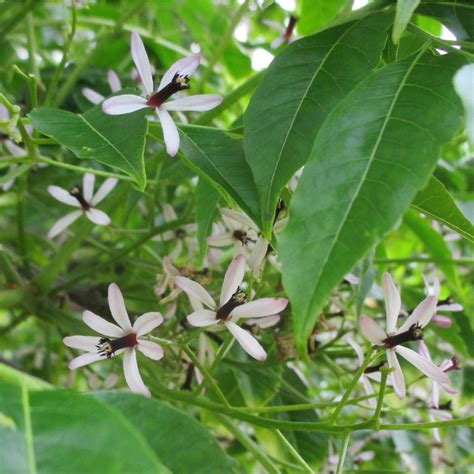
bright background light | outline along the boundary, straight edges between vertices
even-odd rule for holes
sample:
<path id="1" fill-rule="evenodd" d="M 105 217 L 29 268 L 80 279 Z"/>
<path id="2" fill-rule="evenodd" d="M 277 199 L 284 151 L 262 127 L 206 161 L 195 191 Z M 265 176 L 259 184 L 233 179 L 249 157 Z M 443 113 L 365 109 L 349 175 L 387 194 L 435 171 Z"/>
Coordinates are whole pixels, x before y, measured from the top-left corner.
<path id="1" fill-rule="evenodd" d="M 368 4 L 368 0 L 355 0 L 353 4 L 352 10 L 356 10 L 361 8 L 367 5 Z"/>
<path id="2" fill-rule="evenodd" d="M 296 1 L 294 0 L 276 0 L 276 2 L 279 6 L 288 11 L 292 12 L 295 10 L 296 6 Z M 332 0 L 327 0 L 330 1 Z"/>
<path id="3" fill-rule="evenodd" d="M 256 48 L 252 55 L 252 68 L 257 71 L 264 69 L 270 64 L 274 57 L 271 53 L 261 48 Z"/>

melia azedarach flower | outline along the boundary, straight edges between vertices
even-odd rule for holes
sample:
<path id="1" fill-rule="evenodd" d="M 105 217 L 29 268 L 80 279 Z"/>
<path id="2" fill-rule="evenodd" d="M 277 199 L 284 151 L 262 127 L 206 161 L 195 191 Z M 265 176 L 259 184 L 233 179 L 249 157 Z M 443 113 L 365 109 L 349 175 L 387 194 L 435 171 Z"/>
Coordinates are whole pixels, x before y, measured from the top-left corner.
<path id="1" fill-rule="evenodd" d="M 220 296 L 219 304 L 216 304 L 208 292 L 198 283 L 185 277 L 179 276 L 175 278 L 176 285 L 190 296 L 198 299 L 210 309 L 200 309 L 187 316 L 188 323 L 197 327 L 205 327 L 220 324 L 224 325 L 232 334 L 246 352 L 257 360 L 265 360 L 267 356 L 265 351 L 258 341 L 248 332 L 236 324 L 240 318 L 259 318 L 278 314 L 286 308 L 288 300 L 284 298 L 262 298 L 246 303 L 246 293 L 240 288 L 245 274 L 246 262 L 244 254 L 240 254 L 232 260 L 225 274 Z"/>
<path id="2" fill-rule="evenodd" d="M 397 320 L 400 313 L 401 305 L 400 295 L 390 275 L 386 272 L 383 276 L 383 285 L 386 313 L 386 331 L 376 322 L 365 316 L 361 316 L 359 320 L 360 329 L 365 338 L 375 345 L 385 347 L 388 365 L 395 371 L 390 374 L 392 384 L 396 394 L 400 398 L 404 398 L 406 394 L 406 388 L 404 376 L 397 358 L 396 354 L 400 355 L 431 379 L 440 383 L 449 383 L 449 377 L 438 367 L 430 361 L 413 350 L 401 345 L 406 342 L 419 340 L 423 338 L 423 330 L 430 321 L 436 311 L 437 297 L 433 295 L 427 296 L 416 308 L 400 327 L 396 329 Z"/>
<path id="3" fill-rule="evenodd" d="M 136 348 L 146 356 L 156 361 L 163 357 L 163 350 L 160 344 L 141 338 L 163 323 L 163 316 L 158 312 L 149 312 L 138 317 L 132 327 L 121 292 L 117 284 L 111 283 L 108 289 L 108 301 L 111 313 L 118 326 L 87 310 L 83 314 L 83 321 L 91 328 L 106 337 L 80 336 L 70 336 L 63 339 L 64 344 L 72 348 L 87 351 L 74 359 L 69 364 L 69 368 L 73 370 L 105 358 L 110 358 L 124 352 L 123 366 L 125 378 L 129 387 L 133 392 L 140 393 L 146 396 L 150 396 L 150 391 L 145 385 L 139 373 L 136 354 Z"/>
<path id="4" fill-rule="evenodd" d="M 175 156 L 179 148 L 179 136 L 177 128 L 168 111 L 207 111 L 219 105 L 223 100 L 222 96 L 211 94 L 201 94 L 166 102 L 171 96 L 180 91 L 190 88 L 189 83 L 190 77 L 195 71 L 200 63 L 201 57 L 197 55 L 186 57 L 177 61 L 166 71 L 161 80 L 158 90 L 154 92 L 152 73 L 148 57 L 142 41 L 139 35 L 133 31 L 131 35 L 131 54 L 145 90 L 146 98 L 137 95 L 127 94 L 117 96 L 105 100 L 102 105 L 103 112 L 110 115 L 119 115 L 134 112 L 141 109 L 148 108 L 155 109 L 162 126 L 167 153 L 171 156 Z"/>
<path id="5" fill-rule="evenodd" d="M 118 180 L 114 178 L 109 178 L 105 180 L 94 196 L 93 193 L 95 181 L 95 176 L 89 173 L 85 173 L 83 179 L 83 189 L 76 185 L 69 191 L 57 186 L 50 185 L 47 189 L 52 196 L 59 201 L 68 205 L 82 209 L 68 214 L 58 220 L 53 226 L 48 233 L 48 239 L 51 239 L 63 231 L 83 214 L 92 222 L 99 225 L 109 225 L 111 221 L 108 215 L 102 211 L 95 208 L 113 189 L 116 185 Z"/>

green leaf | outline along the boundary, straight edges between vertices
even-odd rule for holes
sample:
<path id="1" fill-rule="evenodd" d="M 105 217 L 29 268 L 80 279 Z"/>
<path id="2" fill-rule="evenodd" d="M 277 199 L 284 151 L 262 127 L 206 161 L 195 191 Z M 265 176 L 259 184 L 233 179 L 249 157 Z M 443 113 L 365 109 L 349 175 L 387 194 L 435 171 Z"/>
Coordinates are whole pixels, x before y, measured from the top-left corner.
<path id="1" fill-rule="evenodd" d="M 426 249 L 433 258 L 443 260 L 448 260 L 452 258 L 451 253 L 442 235 L 435 231 L 427 221 L 423 219 L 413 210 L 409 210 L 405 213 L 403 221 L 423 243 Z M 459 281 L 456 268 L 452 263 L 443 263 L 441 262 L 436 264 L 445 274 L 453 289 L 460 292 Z"/>
<path id="2" fill-rule="evenodd" d="M 269 238 L 280 192 L 292 176 L 308 159 L 320 127 L 333 107 L 371 71 L 377 63 L 386 39 L 386 31 L 392 22 L 392 15 L 386 13 L 374 15 L 324 31 L 320 33 L 294 42 L 272 62 L 266 75 L 254 94 L 244 118 L 245 129 L 244 146 L 246 157 L 254 176 L 260 200 L 262 229 Z"/>
<path id="3" fill-rule="evenodd" d="M 392 32 L 392 40 L 394 44 L 398 44 L 400 39 L 406 28 L 415 10 L 419 4 L 421 0 L 397 0 L 395 20 L 394 21 L 394 26 Z"/>
<path id="4" fill-rule="evenodd" d="M 212 232 L 212 225 L 218 211 L 218 205 L 221 200 L 221 196 L 212 185 L 211 186 L 207 180 L 200 179 L 196 188 L 195 201 L 195 208 L 197 228 L 197 235 L 200 251 L 200 259 L 203 259 L 207 250 L 207 238 Z"/>
<path id="5" fill-rule="evenodd" d="M 143 156 L 147 129 L 146 112 L 142 110 L 129 114 L 112 116 L 103 113 L 99 105 L 82 114 L 75 114 L 64 110 L 48 108 L 35 109 L 29 114 L 34 128 L 45 135 L 55 139 L 62 145 L 71 150 L 76 156 L 95 160 L 110 167 L 117 168 L 133 178 L 142 191 L 146 185 L 146 179 Z"/>
<path id="6" fill-rule="evenodd" d="M 429 216 L 458 233 L 462 236 L 470 241 L 474 241 L 474 226 L 464 215 L 459 209 L 453 198 L 442 183 L 436 178 L 432 176 L 427 186 L 417 193 L 411 207 Z"/>
<path id="7" fill-rule="evenodd" d="M 210 432 L 191 416 L 155 399 L 149 399 L 133 394 L 113 392 L 101 392 L 94 395 L 120 412 L 136 430 L 140 432 L 152 449 L 171 472 L 183 474 L 196 474 L 234 472 L 235 468 L 233 460 L 224 452 Z M 140 472 L 136 470 L 132 472 Z"/>
<path id="8" fill-rule="evenodd" d="M 344 0 L 333 0 L 329 1 L 325 0 L 302 0 L 300 13 L 297 25 L 297 30 L 299 34 L 304 35 L 312 34 L 326 25 L 349 4 L 352 4 L 352 1 Z"/>
<path id="9" fill-rule="evenodd" d="M 208 127 L 180 125 L 181 148 L 186 156 L 186 163 L 202 176 L 203 176 L 228 200 L 229 196 L 248 214 L 258 223 L 258 198 L 251 171 L 244 157 L 241 137 L 235 134 Z"/>
<path id="10" fill-rule="evenodd" d="M 299 351 L 305 353 L 306 342 L 323 305 L 333 288 L 364 254 L 392 228 L 413 199 L 417 190 L 426 184 L 437 161 L 440 145 L 452 138 L 461 127 L 462 109 L 452 86 L 452 75 L 463 63 L 463 59 L 455 55 L 435 56 L 421 52 L 398 63 L 389 64 L 367 78 L 340 103 L 322 127 L 315 145 L 312 158 L 306 166 L 290 205 L 290 223 L 280 236 L 279 248 L 283 269 L 283 282 L 292 304 L 295 334 Z"/>
<path id="11" fill-rule="evenodd" d="M 2 474 L 25 473 L 97 472 L 114 474 L 136 472 L 165 473 L 169 472 L 161 463 L 139 431 L 115 409 L 96 399 L 70 392 L 53 390 L 43 391 L 29 391 L 26 384 L 18 385 L 0 383 L 0 462 Z"/>
<path id="12" fill-rule="evenodd" d="M 474 40 L 474 4 L 469 0 L 460 1 L 438 0 L 423 0 L 417 9 L 417 13 L 431 17 L 437 20 L 443 24 L 460 40 Z"/>

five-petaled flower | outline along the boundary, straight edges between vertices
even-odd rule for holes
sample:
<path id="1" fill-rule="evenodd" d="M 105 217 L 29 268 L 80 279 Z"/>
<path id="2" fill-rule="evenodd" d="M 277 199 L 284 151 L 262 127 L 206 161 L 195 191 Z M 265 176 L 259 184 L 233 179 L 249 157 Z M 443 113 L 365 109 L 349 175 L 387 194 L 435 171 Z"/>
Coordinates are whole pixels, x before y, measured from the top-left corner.
<path id="1" fill-rule="evenodd" d="M 177 61 L 166 71 L 161 80 L 158 90 L 154 92 L 152 73 L 148 57 L 142 41 L 139 35 L 133 31 L 131 35 L 131 54 L 145 90 L 146 97 L 130 94 L 119 95 L 105 100 L 102 105 L 103 112 L 112 115 L 119 115 L 134 112 L 141 109 L 150 108 L 155 110 L 161 123 L 167 152 L 171 157 L 177 154 L 179 147 L 179 134 L 176 126 L 168 111 L 207 111 L 219 105 L 223 100 L 222 96 L 211 94 L 201 94 L 166 102 L 170 97 L 176 93 L 190 88 L 189 84 L 190 78 L 199 65 L 201 57 L 197 55 L 186 57 Z"/>
<path id="2" fill-rule="evenodd" d="M 106 337 L 80 336 L 65 337 L 63 341 L 69 347 L 86 351 L 85 353 L 73 359 L 69 364 L 69 368 L 73 370 L 97 361 L 124 353 L 123 366 L 126 382 L 132 391 L 143 395 L 150 396 L 150 391 L 145 385 L 140 375 L 137 364 L 136 349 L 153 360 L 160 360 L 163 355 L 163 349 L 159 344 L 142 338 L 163 322 L 163 316 L 158 312 L 149 312 L 138 317 L 132 327 L 121 292 L 117 284 L 111 283 L 108 289 L 108 300 L 111 313 L 118 326 L 89 311 L 84 311 L 83 320 L 89 327 Z"/>
<path id="3" fill-rule="evenodd" d="M 102 211 L 95 208 L 113 189 L 117 183 L 117 179 L 113 178 L 109 178 L 105 180 L 95 195 L 93 195 L 95 176 L 89 173 L 85 173 L 83 179 L 83 190 L 79 186 L 75 186 L 68 191 L 60 187 L 52 185 L 48 186 L 48 192 L 57 200 L 71 206 L 76 207 L 81 209 L 68 214 L 58 220 L 53 226 L 48 233 L 48 238 L 51 239 L 63 231 L 83 214 L 92 222 L 99 225 L 109 225 L 111 221 L 108 215 Z"/>
<path id="4" fill-rule="evenodd" d="M 403 373 L 397 358 L 396 354 L 400 355 L 431 379 L 440 383 L 449 383 L 449 378 L 443 371 L 429 360 L 412 350 L 401 345 L 406 342 L 423 339 L 423 330 L 430 321 L 436 311 L 437 297 L 431 294 L 422 301 L 400 327 L 396 329 L 397 320 L 400 313 L 401 305 L 400 295 L 390 275 L 386 272 L 383 276 L 383 285 L 386 313 L 386 331 L 376 322 L 365 316 L 361 316 L 359 320 L 360 329 L 365 338 L 375 345 L 385 347 L 388 365 L 394 370 L 390 375 L 394 391 L 399 398 L 404 398 L 406 394 L 406 387 Z"/>
<path id="5" fill-rule="evenodd" d="M 200 309 L 187 316 L 188 323 L 197 327 L 205 327 L 220 324 L 224 325 L 232 334 L 246 352 L 257 360 L 265 360 L 267 356 L 265 351 L 258 341 L 248 332 L 236 324 L 240 318 L 259 318 L 278 314 L 286 308 L 288 301 L 284 298 L 262 298 L 246 303 L 246 294 L 240 287 L 244 278 L 246 263 L 244 255 L 240 254 L 232 260 L 225 274 L 218 305 L 215 302 L 208 292 L 198 283 L 185 277 L 177 276 L 175 279 L 176 285 L 190 296 L 198 299 L 210 309 Z"/>

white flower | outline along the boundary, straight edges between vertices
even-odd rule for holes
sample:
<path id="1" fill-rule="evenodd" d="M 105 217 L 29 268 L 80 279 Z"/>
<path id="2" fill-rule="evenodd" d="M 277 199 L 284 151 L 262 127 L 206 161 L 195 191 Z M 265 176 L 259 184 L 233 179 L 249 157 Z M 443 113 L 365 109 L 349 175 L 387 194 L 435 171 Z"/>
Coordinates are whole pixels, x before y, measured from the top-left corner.
<path id="1" fill-rule="evenodd" d="M 474 86 L 474 64 L 468 64 L 460 68 L 456 73 L 453 79 L 454 87 L 464 106 L 466 118 L 466 129 L 468 138 L 472 145 L 474 145 L 474 92 L 473 94 Z"/>
<path id="2" fill-rule="evenodd" d="M 463 310 L 463 306 L 458 303 L 451 301 L 451 297 L 446 300 L 442 301 L 438 301 L 436 311 L 454 312 L 458 312 Z M 434 277 L 431 282 L 424 274 L 423 277 L 425 284 L 425 293 L 428 295 L 433 295 L 439 298 L 440 290 L 440 283 L 438 279 Z M 451 327 L 452 323 L 451 319 L 446 316 L 435 314 L 432 320 L 433 323 L 440 327 L 446 328 Z"/>
<path id="3" fill-rule="evenodd" d="M 361 316 L 359 320 L 360 329 L 365 338 L 375 345 L 385 347 L 388 365 L 395 370 L 389 375 L 396 394 L 399 398 L 405 398 L 406 390 L 404 376 L 396 356 L 397 353 L 404 358 L 428 377 L 441 383 L 449 383 L 449 378 L 440 368 L 414 351 L 401 345 L 405 342 L 423 339 L 423 330 L 430 321 L 436 310 L 437 297 L 433 295 L 426 297 L 415 309 L 397 331 L 396 326 L 397 320 L 400 313 L 401 305 L 400 295 L 390 275 L 386 272 L 383 276 L 383 285 L 386 313 L 386 331 L 376 322 L 365 316 Z"/>
<path id="4" fill-rule="evenodd" d="M 263 20 L 263 23 L 268 26 L 279 31 L 280 35 L 276 39 L 272 41 L 271 45 L 270 45 L 272 49 L 276 49 L 284 43 L 288 43 L 298 38 L 292 38 L 293 33 L 298 17 L 291 15 L 289 19 L 287 27 L 283 27 L 280 23 L 272 20 Z"/>
<path id="5" fill-rule="evenodd" d="M 201 57 L 196 55 L 183 58 L 177 61 L 166 71 L 161 80 L 158 90 L 154 92 L 152 73 L 148 57 L 142 41 L 139 35 L 133 31 L 131 35 L 131 54 L 145 90 L 146 98 L 137 95 L 127 94 L 114 97 L 105 100 L 102 105 L 103 112 L 112 115 L 119 115 L 134 112 L 141 109 L 148 108 L 155 109 L 162 126 L 167 153 L 171 156 L 175 156 L 179 148 L 179 136 L 177 128 L 168 111 L 207 111 L 219 105 L 223 100 L 222 96 L 210 94 L 201 94 L 166 102 L 174 93 L 191 88 L 188 84 L 191 76 L 199 65 Z"/>
<path id="6" fill-rule="evenodd" d="M 169 255 L 170 260 L 175 260 L 181 255 L 184 245 L 189 249 L 189 255 L 192 255 L 192 251 L 197 249 L 197 242 L 195 238 L 189 235 L 197 230 L 197 226 L 194 222 L 189 224 L 186 224 L 174 230 L 166 231 L 161 235 L 155 237 L 151 240 L 166 242 L 167 241 L 174 241 L 176 245 L 173 251 Z M 173 208 L 170 204 L 166 203 L 163 206 L 163 214 L 165 222 L 168 223 L 177 220 L 178 218 Z"/>
<path id="7" fill-rule="evenodd" d="M 49 231 L 47 239 L 51 239 L 63 231 L 83 214 L 92 222 L 99 225 L 109 225 L 111 221 L 108 215 L 102 211 L 95 208 L 113 189 L 117 183 L 117 179 L 113 178 L 109 178 L 105 180 L 95 195 L 93 195 L 95 176 L 89 173 L 85 173 L 83 179 L 83 189 L 77 186 L 75 186 L 69 191 L 57 186 L 52 185 L 48 186 L 48 192 L 56 199 L 61 202 L 74 207 L 81 208 L 81 209 L 68 214 L 58 220 Z"/>
<path id="8" fill-rule="evenodd" d="M 284 298 L 262 298 L 246 303 L 246 295 L 240 288 L 244 276 L 246 263 L 244 255 L 240 254 L 233 259 L 226 272 L 221 291 L 219 304 L 216 304 L 211 296 L 199 283 L 184 277 L 175 277 L 176 284 L 191 297 L 198 299 L 202 304 L 211 309 L 198 309 L 186 317 L 191 325 L 198 327 L 205 327 L 218 324 L 224 325 L 232 334 L 247 353 L 257 360 L 265 360 L 267 356 L 262 346 L 250 333 L 240 327 L 235 323 L 241 318 L 259 318 L 277 314 L 286 308 L 288 301 Z"/>
<path id="9" fill-rule="evenodd" d="M 108 81 L 110 88 L 113 93 L 120 91 L 122 87 L 121 82 L 117 74 L 113 70 L 109 69 L 107 73 Z M 99 93 L 89 88 L 83 88 L 82 93 L 88 100 L 94 104 L 99 104 L 104 101 L 105 97 Z"/>
<path id="10" fill-rule="evenodd" d="M 139 317 L 132 326 L 126 309 L 121 291 L 116 284 L 112 282 L 108 289 L 108 300 L 111 313 L 118 326 L 109 322 L 90 311 L 84 311 L 83 320 L 91 329 L 107 337 L 79 336 L 64 337 L 63 342 L 69 347 L 86 351 L 85 353 L 73 359 L 69 364 L 69 368 L 73 370 L 97 361 L 124 353 L 123 366 L 125 378 L 130 389 L 134 392 L 150 396 L 150 392 L 143 382 L 138 369 L 136 353 L 136 348 L 146 356 L 154 360 L 160 360 L 163 355 L 163 349 L 159 344 L 142 338 L 162 323 L 164 319 L 159 312 L 152 312 L 146 313 Z"/>

